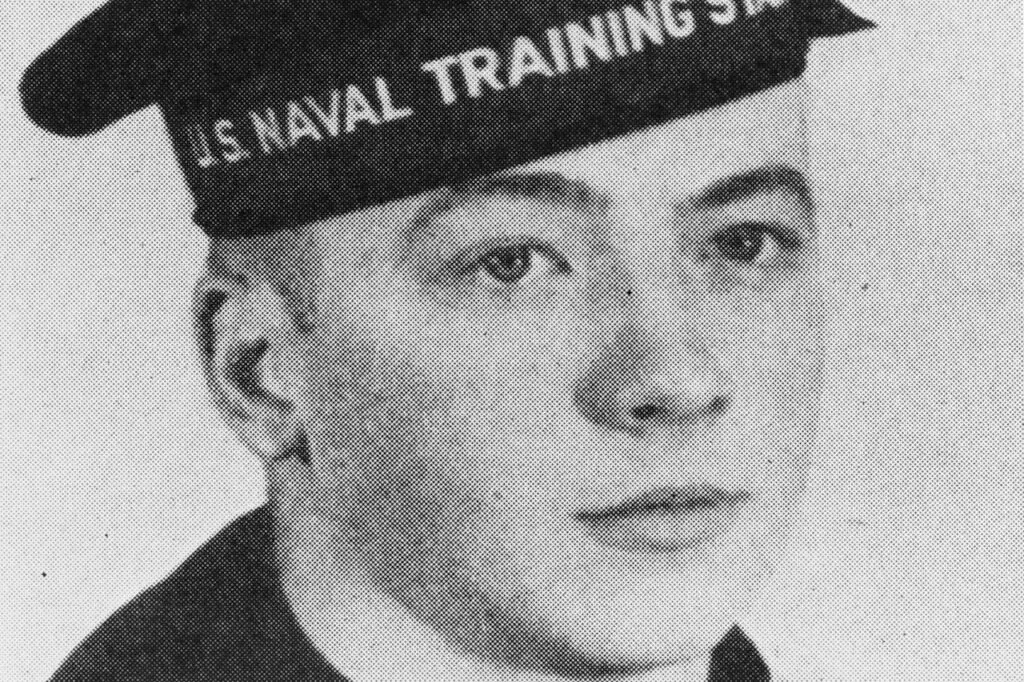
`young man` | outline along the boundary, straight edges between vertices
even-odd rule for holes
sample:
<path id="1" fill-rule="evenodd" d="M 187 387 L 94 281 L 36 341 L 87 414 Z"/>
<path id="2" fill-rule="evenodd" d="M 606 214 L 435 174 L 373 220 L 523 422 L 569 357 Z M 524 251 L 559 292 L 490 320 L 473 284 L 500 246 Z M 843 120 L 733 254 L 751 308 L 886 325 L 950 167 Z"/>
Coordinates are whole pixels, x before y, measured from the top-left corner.
<path id="1" fill-rule="evenodd" d="M 226 419 L 266 466 L 270 503 L 221 532 L 171 576 L 117 612 L 71 655 L 54 680 L 669 680 L 766 680 L 770 673 L 754 646 L 734 624 L 777 559 L 803 486 L 819 394 L 821 300 L 818 243 L 807 170 L 801 75 L 809 40 L 868 26 L 835 2 L 820 0 L 504 3 L 171 2 L 112 0 L 35 62 L 22 84 L 26 108 L 41 125 L 64 135 L 88 134 L 148 104 L 160 104 L 197 204 L 196 220 L 212 237 L 209 271 L 196 288 L 197 328 L 212 392 Z"/>

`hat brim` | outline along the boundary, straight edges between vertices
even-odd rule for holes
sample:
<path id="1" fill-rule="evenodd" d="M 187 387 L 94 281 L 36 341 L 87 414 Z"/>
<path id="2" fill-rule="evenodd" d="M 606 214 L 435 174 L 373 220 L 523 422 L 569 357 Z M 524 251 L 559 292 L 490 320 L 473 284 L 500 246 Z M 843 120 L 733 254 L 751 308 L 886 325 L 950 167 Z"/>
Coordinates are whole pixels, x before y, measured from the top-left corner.
<path id="1" fill-rule="evenodd" d="M 33 61 L 24 74 L 20 86 L 23 107 L 29 117 L 39 126 L 58 135 L 73 137 L 91 134 L 132 113 L 157 102 L 163 85 L 174 69 L 174 48 L 180 50 L 183 45 L 173 43 L 187 40 L 184 22 L 187 15 L 178 0 L 155 3 L 132 0 L 110 0 L 76 25 L 58 41 Z"/>

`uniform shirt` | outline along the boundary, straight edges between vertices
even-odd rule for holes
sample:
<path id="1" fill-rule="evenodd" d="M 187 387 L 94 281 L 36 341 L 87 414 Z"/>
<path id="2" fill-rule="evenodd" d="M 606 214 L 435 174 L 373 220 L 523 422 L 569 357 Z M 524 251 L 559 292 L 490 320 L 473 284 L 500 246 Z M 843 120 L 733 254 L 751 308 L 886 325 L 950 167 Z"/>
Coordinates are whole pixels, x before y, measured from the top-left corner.
<path id="1" fill-rule="evenodd" d="M 266 505 L 234 521 L 195 552 L 165 580 L 139 595 L 112 615 L 71 653 L 52 678 L 53 682 L 353 682 L 334 669 L 308 639 L 294 617 L 279 582 L 273 542 L 274 530 L 271 510 Z M 768 669 L 755 647 L 739 628 L 732 628 L 714 650 L 711 661 L 708 682 L 766 682 L 770 679 Z"/>

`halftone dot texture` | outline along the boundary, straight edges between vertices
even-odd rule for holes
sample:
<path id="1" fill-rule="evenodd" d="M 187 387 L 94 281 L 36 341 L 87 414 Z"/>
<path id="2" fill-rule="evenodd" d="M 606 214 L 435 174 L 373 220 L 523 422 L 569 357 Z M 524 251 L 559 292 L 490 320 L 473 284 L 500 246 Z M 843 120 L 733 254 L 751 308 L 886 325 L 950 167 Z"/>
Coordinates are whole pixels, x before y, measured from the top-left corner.
<path id="1" fill-rule="evenodd" d="M 404 5 L 313 3 L 250 2 L 233 5 L 173 2 L 149 5 L 114 0 L 77 27 L 30 69 L 22 86 L 26 107 L 41 125 L 64 135 L 89 134 L 147 105 L 161 105 L 197 207 L 196 220 L 213 237 L 251 237 L 478 177 L 533 159 L 613 138 L 729 102 L 793 79 L 801 73 L 810 40 L 869 26 L 833 1 L 717 3 L 693 15 L 686 3 L 634 3 L 632 15 L 619 3 Z M 248 679 L 341 680 L 296 625 L 278 585 L 268 511 L 262 510 L 237 522 L 187 561 L 174 575 L 123 608 L 76 651 L 54 679 Z M 732 407 L 729 382 L 711 370 L 684 391 L 650 377 L 645 340 L 630 338 L 609 365 L 615 371 L 572 386 L 569 402 L 594 424 L 640 439 L 653 430 L 718 419 Z M 512 289 L 500 285 L 548 268 L 542 275 L 567 274 L 557 255 L 534 246 L 501 244 L 462 262 L 449 288 L 488 287 L 488 299 L 466 307 L 469 316 L 486 323 L 517 306 Z M 382 436 L 400 441 L 403 429 L 435 429 L 421 416 L 436 414 L 437 405 L 381 402 L 380 387 L 394 389 L 407 377 L 385 376 L 362 392 L 347 386 L 348 417 L 372 413 L 369 434 L 360 425 L 340 424 L 333 435 L 339 451 Z M 740 286 L 747 264 L 764 271 L 760 286 L 773 288 L 775 272 L 759 260 L 767 250 L 797 251 L 785 236 L 750 226 L 715 233 L 691 255 L 720 265 L 718 287 Z M 768 680 L 767 666 L 741 631 L 732 628 L 712 653 L 709 681 Z M 712 519 L 745 501 L 744 492 L 703 489 L 664 492 L 635 504 L 678 514 L 700 513 Z M 510 40 L 533 36 L 528 58 L 537 78 L 512 84 Z M 456 546 L 461 527 L 441 517 L 422 521 Z M 497 423 L 513 441 L 522 429 L 559 427 L 557 420 L 546 424 Z M 660 353 L 684 350 L 711 363 L 707 351 L 681 342 Z M 654 530 L 638 541 L 642 546 L 671 545 Z M 616 305 L 628 306 L 632 290 L 617 288 Z M 621 533 L 614 529 L 603 541 L 622 545 Z M 584 217 L 600 221 L 598 208 L 588 204 Z M 378 492 L 387 496 L 394 483 L 382 479 Z M 294 453 L 307 462 L 317 454 L 300 448 Z M 512 212 L 510 223 L 529 218 Z"/>
<path id="2" fill-rule="evenodd" d="M 882 27 L 848 39 L 819 41 L 810 53 L 812 173 L 818 191 L 830 324 L 818 469 L 806 504 L 805 537 L 744 627 L 756 644 L 777 642 L 782 660 L 768 659 L 775 677 L 794 680 L 1016 680 L 1024 660 L 1024 573 L 1021 569 L 1024 427 L 1021 244 L 1021 2 L 1013 0 L 978 3 L 894 3 L 883 0 L 847 2 Z M 0 447 L 6 454 L 0 503 L 0 600 L 6 607 L 0 634 L 0 677 L 6 682 L 44 681 L 73 647 L 114 609 L 170 572 L 204 539 L 265 498 L 263 470 L 212 408 L 189 340 L 188 301 L 207 241 L 189 221 L 193 207 L 156 106 L 129 117 L 88 140 L 70 141 L 43 134 L 17 109 L 15 73 L 101 0 L 40 0 L 5 4 L 0 22 L 9 28 L 3 56 L 5 133 L 3 275 Z"/>

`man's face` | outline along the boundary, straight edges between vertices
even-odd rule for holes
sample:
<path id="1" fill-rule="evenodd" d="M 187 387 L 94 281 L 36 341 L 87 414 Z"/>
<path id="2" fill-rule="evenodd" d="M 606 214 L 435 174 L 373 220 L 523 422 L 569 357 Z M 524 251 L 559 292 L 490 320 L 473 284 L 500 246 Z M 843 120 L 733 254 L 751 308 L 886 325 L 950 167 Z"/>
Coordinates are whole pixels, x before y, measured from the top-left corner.
<path id="1" fill-rule="evenodd" d="M 819 393 L 821 307 L 817 239 L 802 174 L 807 163 L 799 82 L 709 112 L 541 160 L 464 186 L 423 195 L 316 225 L 323 252 L 315 329 L 308 340 L 308 393 L 301 408 L 326 507 L 346 551 L 378 588 L 458 646 L 480 656 L 564 673 L 638 669 L 703 654 L 744 609 L 776 558 L 803 485 Z"/>

